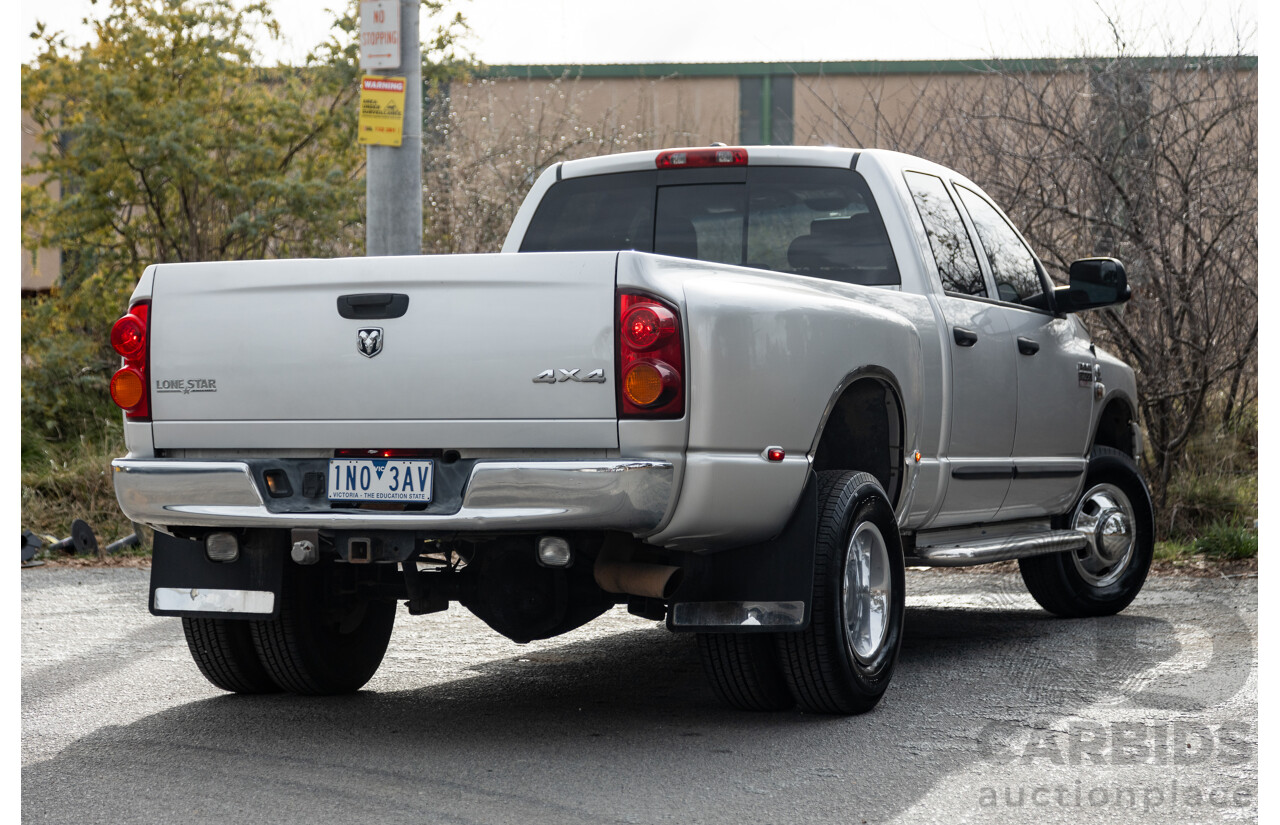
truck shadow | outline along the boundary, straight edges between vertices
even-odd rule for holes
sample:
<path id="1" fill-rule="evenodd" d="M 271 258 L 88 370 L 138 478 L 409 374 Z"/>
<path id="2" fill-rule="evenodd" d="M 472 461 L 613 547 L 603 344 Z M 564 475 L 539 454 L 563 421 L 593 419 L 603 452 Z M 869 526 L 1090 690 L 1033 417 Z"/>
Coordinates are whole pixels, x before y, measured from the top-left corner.
<path id="1" fill-rule="evenodd" d="M 1173 626 L 1159 619 L 1128 615 L 1077 621 L 1055 621 L 1039 610 L 911 607 L 898 672 L 883 702 L 873 713 L 848 719 L 797 713 L 751 714 L 722 709 L 707 688 L 692 637 L 653 629 L 631 631 L 486 662 L 468 673 L 407 691 L 367 690 L 349 697 L 223 696 L 187 703 L 128 725 L 98 729 L 52 759 L 23 769 L 23 803 L 35 822 L 83 820 L 86 809 L 110 811 L 112 821 L 505 822 L 790 822 L 804 809 L 826 822 L 880 822 L 901 813 L 923 798 L 940 779 L 990 758 L 990 723 L 1036 716 L 1046 723 L 1083 712 L 1094 702 L 1114 699 L 1118 685 L 1141 685 L 1141 674 L 1180 652 Z"/>

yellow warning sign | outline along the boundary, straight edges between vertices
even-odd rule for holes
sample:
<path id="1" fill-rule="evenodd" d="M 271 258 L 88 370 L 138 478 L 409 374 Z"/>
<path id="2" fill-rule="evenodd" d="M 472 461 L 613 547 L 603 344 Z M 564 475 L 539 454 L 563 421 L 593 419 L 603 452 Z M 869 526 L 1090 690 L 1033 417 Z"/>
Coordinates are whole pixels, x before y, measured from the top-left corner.
<path id="1" fill-rule="evenodd" d="M 402 77 L 364 76 L 361 83 L 360 112 L 358 122 L 358 143 L 394 146 L 398 148 L 402 144 L 406 79 Z"/>

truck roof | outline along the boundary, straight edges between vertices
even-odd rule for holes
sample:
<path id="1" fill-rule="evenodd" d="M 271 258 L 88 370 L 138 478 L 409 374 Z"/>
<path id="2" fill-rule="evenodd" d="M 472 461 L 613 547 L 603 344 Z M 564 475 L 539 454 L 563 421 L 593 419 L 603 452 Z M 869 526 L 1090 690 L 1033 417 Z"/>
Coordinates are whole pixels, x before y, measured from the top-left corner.
<path id="1" fill-rule="evenodd" d="M 748 166 L 824 166 L 849 169 L 857 156 L 875 157 L 878 162 L 889 168 L 907 167 L 955 175 L 953 170 L 946 169 L 926 159 L 890 150 L 823 146 L 729 146 L 717 145 L 697 147 L 679 147 L 623 153 L 565 161 L 560 163 L 555 178 L 560 179 L 655 169 L 658 156 L 678 152 L 704 152 L 714 149 L 746 151 Z M 557 166 L 552 166 L 547 171 L 557 170 Z"/>
<path id="2" fill-rule="evenodd" d="M 866 150 L 836 147 L 780 146 L 734 146 L 726 149 L 746 149 L 749 165 L 789 165 L 826 166 L 848 168 L 856 155 Z M 654 169 L 659 155 L 670 152 L 705 150 L 718 147 L 705 147 L 675 147 L 668 149 L 640 151 L 566 161 L 561 164 L 560 177 L 567 178 L 631 171 Z"/>

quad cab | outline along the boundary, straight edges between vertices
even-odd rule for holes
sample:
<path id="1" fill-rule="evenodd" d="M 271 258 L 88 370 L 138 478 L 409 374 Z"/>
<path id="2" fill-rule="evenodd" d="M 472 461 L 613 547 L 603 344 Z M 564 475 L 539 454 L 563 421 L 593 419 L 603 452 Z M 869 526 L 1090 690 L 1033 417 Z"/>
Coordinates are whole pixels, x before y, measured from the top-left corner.
<path id="1" fill-rule="evenodd" d="M 635 153 L 557 163 L 534 183 L 500 254 L 151 265 L 111 337 L 124 362 L 111 391 L 124 412 L 128 455 L 112 463 L 122 511 L 157 530 L 149 600 L 153 614 L 182 617 L 193 659 L 212 684 L 229 691 L 322 694 L 359 690 L 377 671 L 401 603 L 415 616 L 462 605 L 517 643 L 565 634 L 619 603 L 678 632 L 694 632 L 714 690 L 733 707 L 859 713 L 876 706 L 890 682 L 904 631 L 904 565 L 959 566 L 1018 559 L 1029 592 L 1053 614 L 1090 617 L 1122 611 L 1142 588 L 1153 549 L 1152 506 L 1135 462 L 1141 451 L 1133 370 L 1094 344 L 1077 314 L 1129 299 L 1124 267 L 1110 258 L 1076 261 L 1067 286 L 1057 286 L 994 200 L 958 173 L 916 157 L 873 150 L 788 147 L 711 147 Z"/>

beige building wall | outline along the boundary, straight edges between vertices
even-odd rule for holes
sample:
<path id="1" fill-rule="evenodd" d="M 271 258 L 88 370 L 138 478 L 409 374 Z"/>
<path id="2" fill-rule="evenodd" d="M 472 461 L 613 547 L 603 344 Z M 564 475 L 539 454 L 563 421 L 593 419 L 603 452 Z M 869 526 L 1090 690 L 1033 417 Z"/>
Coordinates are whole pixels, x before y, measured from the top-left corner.
<path id="1" fill-rule="evenodd" d="M 526 122 L 545 118 L 551 98 L 560 98 L 559 106 L 573 109 L 578 122 L 625 137 L 629 148 L 654 148 L 684 145 L 706 145 L 713 142 L 740 143 L 739 76 L 692 75 L 661 77 L 566 77 L 557 81 L 546 77 L 488 77 L 451 88 L 453 113 L 472 127 L 483 119 L 526 118 Z M 861 74 L 810 74 L 793 76 L 793 145 L 837 145 L 858 148 L 924 146 L 937 126 L 922 119 L 922 101 L 928 95 L 971 93 L 991 80 L 979 74 L 869 73 Z"/>
<path id="2" fill-rule="evenodd" d="M 922 105 L 931 96 L 951 94 L 958 90 L 973 91 L 988 81 L 980 75 L 862 74 L 858 75 L 810 75 L 795 77 L 794 106 L 794 143 L 798 145 L 837 145 L 855 148 L 892 148 L 921 146 L 939 125 L 933 117 L 925 119 Z"/>
<path id="3" fill-rule="evenodd" d="M 553 127 L 567 125 L 599 135 L 616 134 L 623 145 L 642 144 L 647 148 L 681 143 L 702 144 L 718 140 L 724 142 L 737 138 L 737 78 L 563 78 L 486 78 L 450 85 L 450 111 L 465 132 L 474 133 L 485 122 L 490 132 L 516 120 L 531 135 L 541 135 L 553 143 L 563 137 Z"/>
<path id="4" fill-rule="evenodd" d="M 24 293 L 48 290 L 56 284 L 60 270 L 61 258 L 60 249 L 41 248 L 34 257 L 26 247 L 25 240 L 21 252 L 21 289 Z M 22 162 L 24 167 L 31 162 L 37 147 L 37 128 L 33 120 L 24 111 L 21 122 L 21 140 Z M 43 180 L 43 176 L 23 176 L 22 181 L 23 185 L 39 186 Z M 57 182 L 49 184 L 53 197 L 58 197 L 60 193 Z"/>

